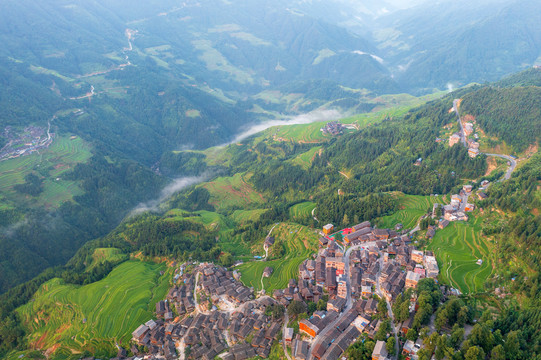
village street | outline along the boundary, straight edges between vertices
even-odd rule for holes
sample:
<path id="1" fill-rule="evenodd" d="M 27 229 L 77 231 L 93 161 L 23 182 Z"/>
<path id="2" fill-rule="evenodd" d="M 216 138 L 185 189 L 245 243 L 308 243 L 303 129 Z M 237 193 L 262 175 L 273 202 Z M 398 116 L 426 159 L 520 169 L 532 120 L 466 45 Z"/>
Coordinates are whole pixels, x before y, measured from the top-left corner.
<path id="1" fill-rule="evenodd" d="M 317 335 L 314 339 L 309 349 L 310 359 L 313 359 L 312 352 L 316 345 L 322 341 L 326 336 L 343 318 L 352 307 L 353 303 L 353 299 L 351 295 L 350 273 L 349 270 L 349 258 L 351 251 L 360 249 L 366 247 L 374 246 L 377 244 L 374 242 L 368 242 L 361 245 L 357 245 L 351 247 L 345 251 L 343 259 L 344 261 L 344 273 L 346 277 L 346 290 L 347 288 L 346 306 L 337 318 Z"/>
<path id="2" fill-rule="evenodd" d="M 376 292 L 379 297 L 385 299 L 388 311 L 389 316 L 391 320 L 391 329 L 394 335 L 395 339 L 395 359 L 398 359 L 399 349 L 399 344 L 397 330 L 395 326 L 394 314 L 393 314 L 391 305 L 389 301 L 383 294 L 380 287 L 380 278 L 381 272 L 383 268 L 383 257 L 381 253 L 382 252 L 378 252 L 380 265 L 376 279 Z"/>

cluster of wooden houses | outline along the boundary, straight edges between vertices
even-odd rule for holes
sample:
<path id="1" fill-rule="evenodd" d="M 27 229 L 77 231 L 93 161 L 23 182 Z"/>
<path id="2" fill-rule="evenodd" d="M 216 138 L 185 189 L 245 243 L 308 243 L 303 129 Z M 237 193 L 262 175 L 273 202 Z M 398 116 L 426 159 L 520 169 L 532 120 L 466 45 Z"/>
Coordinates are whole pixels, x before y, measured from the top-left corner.
<path id="1" fill-rule="evenodd" d="M 174 344 L 182 344 L 190 350 L 186 354 L 187 359 L 213 359 L 219 354 L 229 349 L 223 359 L 243 360 L 257 355 L 267 358 L 273 341 L 277 338 L 281 327 L 280 321 L 274 321 L 264 314 L 266 308 L 276 303 L 274 299 L 266 296 L 253 301 L 253 291 L 234 279 L 231 272 L 212 264 L 201 264 L 190 272 L 174 277 L 177 283 L 168 293 L 166 300 L 159 301 L 156 305 L 156 320 L 151 320 L 139 326 L 132 334 L 134 344 L 146 346 L 148 354 L 159 358 L 174 359 L 178 357 Z M 218 305 L 232 305 L 233 309 L 229 311 L 218 311 Z M 244 344 L 247 336 L 254 336 L 250 344 Z M 179 316 L 174 319 L 172 305 Z M 229 335 L 226 340 L 225 336 L 226 330 Z M 196 296 L 200 301 L 198 305 L 196 300 Z"/>
<path id="2" fill-rule="evenodd" d="M 317 254 L 303 262 L 299 267 L 299 280 L 291 279 L 285 289 L 273 291 L 274 298 L 264 296 L 254 300 L 253 290 L 246 287 L 236 280 L 231 271 L 213 264 L 200 264 L 191 271 L 183 272 L 175 276 L 176 284 L 169 292 L 166 299 L 155 304 L 157 320 L 150 320 L 136 329 L 132 334 L 134 343 L 146 346 L 151 355 L 169 359 L 178 358 L 174 345 L 189 349 L 185 354 L 186 359 L 212 359 L 219 355 L 226 360 L 244 360 L 255 356 L 268 357 L 273 343 L 281 333 L 282 319 L 274 320 L 265 314 L 265 309 L 275 304 L 289 305 L 291 301 L 316 302 L 328 295 L 327 309 L 315 311 L 311 317 L 299 321 L 299 333 L 295 337 L 292 329 L 286 328 L 283 338 L 295 359 L 338 359 L 362 332 L 373 338 L 382 321 L 373 320 L 378 302 L 373 296 L 378 282 L 383 296 L 392 302 L 407 287 L 416 287 L 419 280 L 424 277 L 436 277 L 439 271 L 433 253 L 417 251 L 409 244 L 410 240 L 407 235 L 400 235 L 394 230 L 372 228 L 368 221 L 348 229 L 342 230 L 344 244 L 360 245 L 349 253 L 349 269 L 342 248 L 329 234 L 320 238 L 320 247 Z M 349 279 L 353 306 L 348 306 L 348 283 Z"/>
<path id="3" fill-rule="evenodd" d="M 230 304 L 237 305 L 244 303 L 253 299 L 254 297 L 252 289 L 246 287 L 240 282 L 236 280 L 231 272 L 222 267 L 218 267 L 213 264 L 206 264 L 200 267 L 201 281 L 201 290 L 205 292 L 208 300 L 202 300 L 200 306 L 203 311 L 215 305 L 225 302 Z"/>
<path id="4" fill-rule="evenodd" d="M 332 121 L 328 123 L 323 127 L 319 130 L 324 134 L 326 134 L 334 136 L 342 134 L 342 133 L 346 127 L 343 124 L 336 121 Z"/>
<path id="5" fill-rule="evenodd" d="M 377 313 L 377 300 L 371 298 L 356 301 L 351 309 L 346 312 L 339 321 L 335 323 L 331 329 L 324 334 L 326 335 L 313 346 L 311 354 L 315 359 L 335 360 L 340 359 L 342 355 L 346 350 L 362 333 L 366 333 L 369 338 L 374 338 L 381 324 L 381 320 L 376 320 L 373 315 Z M 309 353 L 305 351 L 306 347 L 300 337 L 297 337 L 296 342 L 292 342 L 292 352 L 295 356 L 295 359 L 305 359 L 309 358 Z M 326 316 L 332 317 L 331 323 L 335 321 L 337 317 L 334 310 L 328 310 Z M 304 320 L 299 323 L 299 328 L 302 333 L 311 336 L 311 329 L 305 330 L 301 330 L 301 324 L 307 320 Z M 311 319 L 322 316 L 317 311 Z"/>
<path id="6" fill-rule="evenodd" d="M 149 355 L 157 356 L 161 356 L 167 359 L 176 359 L 177 355 L 175 347 L 175 341 L 178 340 L 177 333 L 173 334 L 173 328 L 170 323 L 164 321 L 160 319 L 156 321 L 152 320 L 147 321 L 146 323 L 139 326 L 132 334 L 133 341 L 138 344 L 147 347 Z M 134 351 L 135 353 L 139 351 Z"/>
<path id="7" fill-rule="evenodd" d="M 373 298 L 376 282 L 380 283 L 381 293 L 391 302 L 403 291 L 404 287 L 416 287 L 419 280 L 427 275 L 437 277 L 437 264 L 432 254 L 426 254 L 409 245 L 409 237 L 388 229 L 373 229 L 368 221 L 348 229 L 342 230 L 344 242 L 354 245 L 367 245 L 357 250 L 352 250 L 349 256 L 350 261 L 349 268 L 351 283 L 351 292 L 355 305 L 340 317 L 347 303 L 346 265 L 342 248 L 328 235 L 320 238 L 320 248 L 315 259 L 307 259 L 299 267 L 299 279 L 298 284 L 291 278 L 287 289 L 274 291 L 274 296 L 285 305 L 294 300 L 308 302 L 317 302 L 326 293 L 329 297 L 326 310 L 315 311 L 312 316 L 299 322 L 299 333 L 294 340 L 292 330 L 286 329 L 284 336 L 285 343 L 291 346 L 291 352 L 295 359 L 308 359 L 311 355 L 318 359 L 338 359 L 363 331 L 373 338 L 379 327 L 380 321 L 372 321 L 372 315 L 376 314 L 378 301 Z M 310 354 L 310 343 L 306 338 L 318 339 Z M 323 333 L 323 338 L 316 338 Z"/>

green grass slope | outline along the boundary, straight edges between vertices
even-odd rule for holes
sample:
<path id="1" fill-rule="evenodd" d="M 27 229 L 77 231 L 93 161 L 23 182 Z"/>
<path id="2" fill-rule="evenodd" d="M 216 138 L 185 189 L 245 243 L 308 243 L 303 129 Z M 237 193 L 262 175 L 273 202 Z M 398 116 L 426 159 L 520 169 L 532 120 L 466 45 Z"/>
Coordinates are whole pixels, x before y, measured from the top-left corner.
<path id="1" fill-rule="evenodd" d="M 221 177 L 206 183 L 202 186 L 208 190 L 211 197 L 209 203 L 219 209 L 225 209 L 233 207 L 245 207 L 249 205 L 262 203 L 265 201 L 262 195 L 255 191 L 251 185 L 247 181 L 247 174 L 236 174 L 231 177 Z"/>
<path id="2" fill-rule="evenodd" d="M 282 289 L 286 287 L 290 278 L 298 279 L 298 266 L 312 254 L 317 251 L 319 234 L 303 226 L 295 224 L 280 224 L 273 230 L 272 234 L 275 238 L 277 244 L 281 239 L 285 246 L 285 255 L 279 259 L 268 261 L 254 261 L 242 264 L 238 268 L 242 275 L 241 280 L 246 286 L 253 287 L 257 291 L 261 290 L 261 278 L 264 268 L 268 266 L 272 267 L 274 270 L 271 276 L 263 279 L 263 284 L 267 293 L 271 292 L 276 289 Z"/>
<path id="3" fill-rule="evenodd" d="M 402 223 L 405 229 L 412 229 L 416 226 L 419 219 L 422 215 L 426 214 L 428 209 L 432 209 L 434 203 L 444 203 L 444 196 L 429 196 L 407 195 L 401 193 L 397 193 L 399 204 L 399 210 L 394 213 L 394 214 L 380 218 L 376 222 L 380 228 L 394 228 L 397 224 Z"/>
<path id="4" fill-rule="evenodd" d="M 168 289 L 168 272 L 160 277 L 160 271 L 165 271 L 165 265 L 133 261 L 128 261 L 118 266 L 103 280 L 84 286 L 65 285 L 61 279 L 54 279 L 42 285 L 32 301 L 18 309 L 28 334 L 27 339 L 31 348 L 49 350 L 57 359 L 88 350 L 98 356 L 112 355 L 116 353 L 115 343 L 127 345 L 131 337 L 131 333 L 136 327 L 152 318 L 156 301 L 164 298 Z"/>

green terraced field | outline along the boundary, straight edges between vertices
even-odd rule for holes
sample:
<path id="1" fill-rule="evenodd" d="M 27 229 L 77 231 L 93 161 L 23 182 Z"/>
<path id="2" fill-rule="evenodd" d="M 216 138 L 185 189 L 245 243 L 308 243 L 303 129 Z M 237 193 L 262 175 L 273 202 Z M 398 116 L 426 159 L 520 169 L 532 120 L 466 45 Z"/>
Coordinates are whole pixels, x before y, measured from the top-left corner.
<path id="1" fill-rule="evenodd" d="M 306 152 L 299 155 L 291 160 L 291 162 L 304 168 L 305 169 L 309 169 L 312 163 L 312 161 L 315 155 L 322 147 L 320 146 L 315 146 Z"/>
<path id="2" fill-rule="evenodd" d="M 303 218 L 311 215 L 312 210 L 316 207 L 316 204 L 312 202 L 304 202 L 295 205 L 291 207 L 289 211 L 292 218 Z"/>
<path id="3" fill-rule="evenodd" d="M 88 350 L 99 356 L 116 355 L 115 341 L 126 346 L 131 338 L 131 333 L 142 323 L 154 317 L 155 303 L 165 297 L 169 286 L 170 273 L 166 271 L 161 277 L 159 272 L 167 269 L 164 264 L 147 263 L 138 261 L 127 261 L 118 266 L 103 280 L 84 286 L 67 285 L 60 279 L 53 279 L 42 285 L 31 301 L 17 309 L 27 331 L 27 340 L 32 348 L 53 350 L 55 359 L 62 358 Z"/>
<path id="4" fill-rule="evenodd" d="M 276 289 L 282 289 L 286 287 L 290 278 L 298 279 L 298 266 L 312 254 L 317 251 L 319 235 L 313 231 L 303 226 L 294 224 L 280 224 L 273 230 L 272 234 L 277 239 L 283 239 L 286 246 L 286 254 L 283 259 L 279 259 L 270 261 L 254 261 L 242 264 L 237 268 L 242 274 L 241 281 L 247 286 L 253 286 L 255 291 L 261 290 L 261 278 L 264 268 L 268 266 L 272 267 L 274 270 L 273 274 L 268 278 L 263 279 L 264 286 L 267 293 L 271 292 Z"/>
<path id="5" fill-rule="evenodd" d="M 124 259 L 127 255 L 123 254 L 121 250 L 117 248 L 96 248 L 92 256 L 92 263 L 88 266 L 87 271 L 90 270 L 97 265 L 106 261 L 115 262 Z"/>
<path id="6" fill-rule="evenodd" d="M 246 174 L 236 174 L 232 177 L 221 177 L 211 182 L 201 185 L 210 192 L 211 197 L 209 203 L 216 207 L 218 209 L 224 209 L 234 207 L 238 207 L 245 208 L 247 205 L 254 204 L 264 203 L 264 199 L 262 195 L 255 191 L 251 185 L 245 181 Z"/>
<path id="7" fill-rule="evenodd" d="M 16 201 L 24 201 L 25 197 L 12 189 L 14 185 L 24 183 L 24 176 L 34 171 L 44 178 L 43 186 L 44 190 L 33 204 L 48 207 L 57 207 L 63 202 L 70 199 L 74 196 L 82 194 L 77 182 L 62 179 L 62 174 L 71 169 L 78 163 L 86 162 L 91 156 L 90 146 L 79 138 L 71 139 L 68 137 L 58 137 L 53 142 L 49 148 L 41 152 L 41 154 L 36 153 L 14 159 L 5 160 L 0 162 L 0 192 L 6 195 L 9 200 Z"/>
<path id="8" fill-rule="evenodd" d="M 394 214 L 380 218 L 376 222 L 380 228 L 394 228 L 397 224 L 402 223 L 405 229 L 412 229 L 416 226 L 418 221 L 421 216 L 427 213 L 427 209 L 432 209 L 433 203 L 447 203 L 443 196 L 429 196 L 405 195 L 401 193 L 397 194 L 399 202 L 399 210 L 394 213 Z"/>
<path id="9" fill-rule="evenodd" d="M 467 222 L 454 222 L 444 229 L 438 231 L 428 246 L 429 249 L 434 251 L 440 268 L 440 273 L 439 277 L 442 281 L 451 285 L 457 288 L 463 293 L 484 292 L 484 282 L 493 274 L 492 245 L 485 237 L 481 236 L 481 218 L 476 219 L 471 219 Z M 482 265 L 477 265 L 476 262 L 479 258 L 483 260 Z"/>

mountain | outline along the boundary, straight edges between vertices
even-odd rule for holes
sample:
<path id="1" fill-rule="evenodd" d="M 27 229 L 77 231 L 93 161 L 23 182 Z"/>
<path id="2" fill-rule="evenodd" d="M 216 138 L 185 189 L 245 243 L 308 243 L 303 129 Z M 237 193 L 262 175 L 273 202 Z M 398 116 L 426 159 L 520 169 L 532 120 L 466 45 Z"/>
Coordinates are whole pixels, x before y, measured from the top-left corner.
<path id="1" fill-rule="evenodd" d="M 503 76 L 535 64 L 541 54 L 541 33 L 537 25 L 541 19 L 536 4 L 529 1 L 517 0 L 518 1 L 445 2 L 427 3 L 414 8 L 391 14 L 386 18 L 381 19 L 381 27 L 374 35 L 384 59 L 389 62 L 396 80 L 402 85 L 420 89 L 443 88 L 448 84 L 459 86 L 474 82 L 480 83 L 497 80 Z"/>
<path id="2" fill-rule="evenodd" d="M 8 291 L 2 298 L 0 309 L 4 324 L 12 324 L 3 334 L 10 341 L 22 343 L 22 330 L 36 348 L 44 350 L 56 343 L 57 356 L 76 351 L 112 357 L 116 351 L 114 341 L 127 338 L 144 316 L 112 328 L 101 325 L 134 309 L 115 312 L 121 302 L 94 297 L 93 292 L 100 288 L 99 294 L 133 290 L 133 278 L 145 283 L 142 311 L 148 317 L 158 296 L 164 297 L 166 280 L 158 276 L 159 270 L 173 276 L 162 267 L 136 259 L 173 262 L 212 261 L 229 266 L 238 258 L 246 262 L 240 268 L 246 273 L 253 264 L 269 264 L 249 261 L 261 251 L 261 243 L 273 226 L 279 224 L 292 239 L 284 245 L 285 253 L 292 251 L 287 246 L 299 240 L 298 231 L 317 237 L 312 229 L 329 222 L 344 227 L 369 219 L 381 229 L 401 224 L 409 229 L 426 226 L 432 219 L 419 222 L 421 216 L 433 210 L 432 203 L 448 203 L 450 194 L 457 193 L 467 184 L 478 187 L 482 179 L 492 181 L 485 200 L 469 199 L 476 204 L 467 221 L 458 221 L 438 231 L 432 240 L 427 240 L 424 229 L 415 236 L 416 246 L 434 251 L 440 265 L 440 284 L 455 287 L 466 294 L 461 300 L 483 296 L 505 308 L 507 303 L 492 295 L 496 288 L 504 287 L 517 296 L 525 314 L 539 306 L 539 214 L 539 156 L 522 149 L 538 144 L 541 133 L 537 119 L 540 106 L 537 82 L 540 70 L 533 69 L 492 84 L 461 89 L 417 107 L 371 115 L 371 122 L 364 115 L 343 120 L 351 129 L 336 137 L 321 135 L 319 128 L 327 123 L 315 124 L 318 136 L 305 141 L 314 124 L 274 128 L 227 147 L 169 153 L 164 160 L 170 167 L 189 168 L 195 174 L 202 174 L 213 168 L 219 172 L 176 193 L 155 211 L 132 216 L 107 235 L 86 243 L 65 266 L 50 270 L 32 281 Z M 456 97 L 462 99 L 460 110 L 462 116 L 474 121 L 483 152 L 497 138 L 515 148 L 508 138 L 514 138 L 522 144 L 516 149 L 520 165 L 509 180 L 501 181 L 505 162 L 492 167 L 489 154 L 470 158 L 467 149 L 460 145 L 450 147 L 445 139 L 457 129 L 456 114 L 450 110 Z M 280 256 L 280 248 L 270 251 L 271 261 L 296 273 L 296 266 L 306 258 Z M 503 312 L 491 324 L 505 334 L 517 327 L 508 323 L 516 314 Z M 524 136 L 525 124 L 508 116 L 517 108 L 522 108 L 520 119 L 530 119 L 532 137 Z M 71 343 L 75 333 L 92 334 L 92 342 Z M 527 338 L 538 339 L 538 334 L 529 332 L 530 325 L 519 328 Z M 534 354 L 537 348 L 534 342 L 521 348 L 524 354 Z M 66 312 L 58 312 L 51 297 L 67 306 Z M 13 319 L 12 312 L 34 295 L 34 300 L 16 310 L 22 317 Z M 102 300 L 107 319 L 94 313 Z M 63 325 L 72 318 L 79 319 L 74 329 Z M 90 311 L 88 324 L 83 321 L 84 311 Z M 130 297 L 128 304 L 135 304 L 139 297 Z M 483 260 L 484 266 L 475 265 L 477 259 Z M 498 117 L 491 111 L 498 111 L 506 116 Z M 273 281 L 284 275 L 279 270 Z"/>

